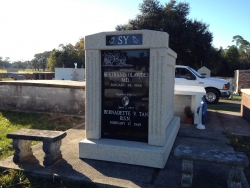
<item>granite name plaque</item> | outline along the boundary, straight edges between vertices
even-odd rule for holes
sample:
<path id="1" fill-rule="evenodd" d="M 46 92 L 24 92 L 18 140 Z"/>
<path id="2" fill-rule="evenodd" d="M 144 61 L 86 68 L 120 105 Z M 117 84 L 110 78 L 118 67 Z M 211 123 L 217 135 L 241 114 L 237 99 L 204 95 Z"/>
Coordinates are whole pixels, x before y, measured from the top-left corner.
<path id="1" fill-rule="evenodd" d="M 102 124 L 101 131 L 101 137 L 104 138 L 127 140 L 133 141 L 148 142 L 148 109 L 149 87 L 149 50 L 102 50 L 101 53 L 102 90 L 102 103 L 101 120 Z"/>
<path id="2" fill-rule="evenodd" d="M 142 34 L 135 34 L 133 35 L 116 35 L 106 36 L 106 44 L 107 46 L 111 46 L 128 45 L 142 45 Z"/>

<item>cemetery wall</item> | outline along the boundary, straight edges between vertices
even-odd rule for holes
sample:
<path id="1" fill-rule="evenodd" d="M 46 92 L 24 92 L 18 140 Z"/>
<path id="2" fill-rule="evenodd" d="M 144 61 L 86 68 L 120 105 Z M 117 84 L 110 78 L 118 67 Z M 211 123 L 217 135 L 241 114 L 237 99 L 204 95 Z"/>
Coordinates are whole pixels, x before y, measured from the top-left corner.
<path id="1" fill-rule="evenodd" d="M 15 81 L 13 82 L 0 82 L 0 108 L 5 109 L 11 109 L 27 111 L 52 112 L 56 110 L 62 113 L 80 115 L 84 115 L 85 91 L 85 83 L 81 82 L 67 81 L 70 83 L 65 83 L 65 81 L 61 81 L 62 83 L 55 82 L 51 81 L 45 81 L 38 83 L 34 81 L 27 82 L 19 82 Z"/>
<path id="2" fill-rule="evenodd" d="M 75 86 L 70 83 L 67 83 L 67 81 L 56 81 L 64 84 L 62 85 L 55 84 L 49 85 L 46 83 L 55 81 L 49 81 L 42 81 L 42 83 L 37 84 L 31 83 L 35 81 L 30 81 L 29 85 L 23 83 L 11 82 L 0 82 L 0 108 L 14 109 L 36 111 L 51 111 L 57 109 L 63 113 L 84 115 L 85 97 L 85 82 L 79 82 L 80 86 Z M 180 116 L 181 122 L 185 122 L 185 116 L 183 112 L 183 106 L 187 105 L 191 106 L 191 95 L 178 95 L 174 94 L 174 116 Z"/>
<path id="3" fill-rule="evenodd" d="M 241 109 L 241 116 L 245 119 L 250 122 L 250 89 L 242 89 L 242 94 Z"/>
<path id="4" fill-rule="evenodd" d="M 235 73 L 235 86 L 234 90 L 237 94 L 237 92 L 240 93 L 241 89 L 248 88 L 250 88 L 250 70 L 236 70 Z"/>

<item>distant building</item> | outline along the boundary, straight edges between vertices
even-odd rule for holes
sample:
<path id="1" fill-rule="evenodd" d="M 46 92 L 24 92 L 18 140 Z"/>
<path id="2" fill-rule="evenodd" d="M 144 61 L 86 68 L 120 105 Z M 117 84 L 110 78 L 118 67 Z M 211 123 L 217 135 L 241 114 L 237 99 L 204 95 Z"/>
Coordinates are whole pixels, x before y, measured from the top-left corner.
<path id="1" fill-rule="evenodd" d="M 198 71 L 198 74 L 199 72 L 202 76 L 207 77 L 211 77 L 211 71 L 206 67 L 205 66 L 201 67 Z"/>
<path id="2" fill-rule="evenodd" d="M 55 68 L 55 80 L 72 80 L 72 78 L 73 70 L 76 70 L 77 77 L 79 81 L 83 81 L 85 78 L 85 69 L 81 68 L 74 69 L 75 68 Z"/>
<path id="3" fill-rule="evenodd" d="M 7 73 L 11 73 L 9 72 L 13 73 L 17 73 L 18 72 L 18 68 L 7 68 Z"/>

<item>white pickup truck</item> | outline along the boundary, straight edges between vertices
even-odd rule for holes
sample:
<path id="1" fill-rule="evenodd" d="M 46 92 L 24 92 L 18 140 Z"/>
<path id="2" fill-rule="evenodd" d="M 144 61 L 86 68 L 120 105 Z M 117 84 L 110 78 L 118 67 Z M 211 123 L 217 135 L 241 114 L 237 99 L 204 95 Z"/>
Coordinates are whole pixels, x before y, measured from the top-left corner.
<path id="1" fill-rule="evenodd" d="M 175 68 L 175 84 L 178 85 L 200 86 L 204 87 L 206 91 L 206 101 L 208 104 L 217 103 L 219 99 L 219 97 L 229 97 L 231 93 L 229 87 L 230 89 L 230 84 L 227 80 L 214 78 L 208 78 L 204 77 L 201 75 L 196 71 L 190 67 L 188 66 L 176 65 Z"/>

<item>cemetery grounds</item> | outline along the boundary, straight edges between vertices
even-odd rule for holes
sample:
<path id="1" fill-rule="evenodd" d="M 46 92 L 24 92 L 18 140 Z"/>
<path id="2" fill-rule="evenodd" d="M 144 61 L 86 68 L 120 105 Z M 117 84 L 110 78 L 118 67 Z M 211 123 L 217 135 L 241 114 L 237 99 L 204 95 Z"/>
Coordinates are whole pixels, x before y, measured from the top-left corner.
<path id="1" fill-rule="evenodd" d="M 14 151 L 11 143 L 12 140 L 6 138 L 6 134 L 15 130 L 22 128 L 27 128 L 49 130 L 57 130 L 64 131 L 84 122 L 84 119 L 78 117 L 74 117 L 60 114 L 59 112 L 55 111 L 48 114 L 40 113 L 21 112 L 4 110 L 0 110 L 0 130 L 1 128 L 0 137 L 0 160 L 8 157 L 12 155 Z M 0 182 L 1 188 L 10 187 L 17 188 L 32 187 L 75 187 L 97 187 L 93 183 L 79 182 L 68 182 L 55 179 L 48 180 L 46 179 L 31 176 L 31 175 L 22 171 L 10 170 L 0 171 Z M 241 96 L 233 96 L 233 99 L 220 99 L 219 103 L 215 105 L 209 104 L 208 107 L 209 110 L 227 111 L 240 112 L 240 104 Z M 235 137 L 228 135 L 231 145 L 236 151 L 240 151 L 245 152 L 248 157 L 250 157 L 250 137 Z M 245 168 L 245 173 L 249 183 L 250 181 L 250 167 Z M 39 142 L 32 142 L 33 146 Z"/>
<path id="2" fill-rule="evenodd" d="M 11 143 L 12 140 L 6 138 L 6 134 L 15 130 L 22 128 L 28 128 L 48 130 L 60 130 L 64 131 L 79 124 L 84 122 L 84 120 L 80 118 L 63 115 L 57 112 L 52 112 L 49 114 L 32 113 L 24 112 L 19 112 L 0 110 L 0 130 L 1 128 L 0 137 L 0 160 L 12 155 L 14 151 Z M 1 188 L 8 187 L 17 187 L 21 188 L 26 187 L 80 187 L 97 187 L 93 184 L 87 184 L 83 182 L 63 182 L 59 180 L 49 180 L 34 177 L 22 171 L 10 170 L 0 171 L 0 182 Z M 214 110 L 231 111 L 236 112 L 240 112 L 240 104 L 241 96 L 233 96 L 233 99 L 229 100 L 225 99 L 220 99 L 219 104 L 209 104 L 207 109 Z M 231 145 L 237 151 L 241 151 L 245 152 L 248 157 L 250 157 L 250 151 L 249 147 L 250 143 L 250 137 L 240 137 L 242 138 L 233 137 L 229 135 Z M 250 181 L 250 169 L 249 167 L 245 169 L 245 173 L 249 183 Z M 18 72 L 23 72 L 28 73 L 39 72 L 32 70 L 19 70 Z M 0 78 L 0 81 L 13 80 L 10 78 Z M 0 73 L 6 73 L 6 70 L 0 69 Z M 33 146 L 39 142 L 32 142 Z"/>

